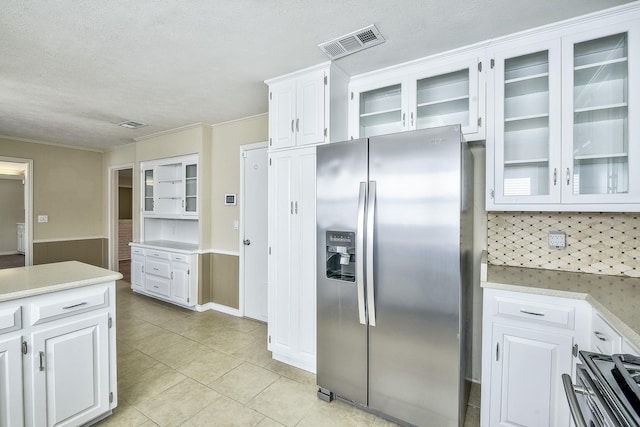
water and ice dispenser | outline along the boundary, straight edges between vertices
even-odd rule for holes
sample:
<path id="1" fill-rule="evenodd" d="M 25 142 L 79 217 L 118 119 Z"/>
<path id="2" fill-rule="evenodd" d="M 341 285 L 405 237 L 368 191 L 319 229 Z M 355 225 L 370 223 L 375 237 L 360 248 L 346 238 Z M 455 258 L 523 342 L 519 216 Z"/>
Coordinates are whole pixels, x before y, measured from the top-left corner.
<path id="1" fill-rule="evenodd" d="M 326 274 L 327 278 L 353 282 L 355 282 L 355 264 L 356 260 L 355 249 L 355 233 L 342 231 L 326 231 Z"/>

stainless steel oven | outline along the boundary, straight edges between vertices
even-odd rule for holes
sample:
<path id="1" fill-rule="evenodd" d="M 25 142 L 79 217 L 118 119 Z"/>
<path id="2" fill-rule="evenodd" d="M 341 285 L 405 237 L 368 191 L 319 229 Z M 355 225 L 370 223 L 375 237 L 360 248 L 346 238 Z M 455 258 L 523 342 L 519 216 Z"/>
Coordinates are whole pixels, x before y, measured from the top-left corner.
<path id="1" fill-rule="evenodd" d="M 582 351 L 579 356 L 582 363 L 577 366 L 576 375 L 576 385 L 572 384 L 570 376 L 566 374 L 562 376 L 565 391 L 576 427 L 640 427 L 640 358 L 629 355 L 606 355 Z"/>

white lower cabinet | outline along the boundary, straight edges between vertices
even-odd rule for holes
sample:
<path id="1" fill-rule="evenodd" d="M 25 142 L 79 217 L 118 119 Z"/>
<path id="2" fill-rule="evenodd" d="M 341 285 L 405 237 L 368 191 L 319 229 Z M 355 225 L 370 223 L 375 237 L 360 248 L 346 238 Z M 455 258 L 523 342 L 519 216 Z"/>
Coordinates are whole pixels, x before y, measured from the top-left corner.
<path id="1" fill-rule="evenodd" d="M 103 313 L 80 320 L 70 319 L 66 323 L 39 331 L 32 334 L 33 350 L 31 357 L 31 367 L 34 373 L 32 395 L 34 406 L 34 425 L 43 426 L 76 426 L 88 422 L 109 410 L 109 366 L 106 362 L 109 358 L 109 341 L 108 333 L 109 313 Z"/>
<path id="2" fill-rule="evenodd" d="M 275 359 L 312 372 L 316 371 L 316 270 L 315 173 L 315 147 L 278 151 L 269 154 L 268 213 L 269 256 L 268 261 L 268 347 Z"/>
<path id="3" fill-rule="evenodd" d="M 21 348 L 22 338 L 20 335 L 11 337 L 4 337 L 0 334 L 0 427 L 5 427 L 20 426 L 24 424 L 23 417 L 23 394 L 22 371 L 22 353 Z"/>
<path id="4" fill-rule="evenodd" d="M 173 252 L 169 249 L 165 250 L 159 250 L 155 247 L 146 247 L 141 243 L 131 244 L 132 256 L 131 279 L 132 289 L 137 292 L 187 307 L 194 307 L 197 303 L 198 277 L 198 257 L 196 253 L 178 252 Z"/>
<path id="5" fill-rule="evenodd" d="M 572 355 L 573 337 L 569 335 L 547 332 L 516 326 L 494 323 L 492 328 L 493 336 L 492 342 L 495 346 L 495 355 L 492 365 L 490 383 L 491 391 L 490 412 L 491 426 L 528 426 L 535 427 L 568 425 L 569 419 L 564 403 L 564 394 L 560 379 L 562 374 L 572 372 Z"/>
<path id="6" fill-rule="evenodd" d="M 145 282 L 144 279 L 145 278 L 144 271 L 144 255 L 136 254 L 132 252 L 134 252 L 132 249 L 131 266 L 131 284 L 133 289 L 140 290 L 144 289 Z"/>
<path id="7" fill-rule="evenodd" d="M 481 427 L 494 427 L 499 426 L 558 427 L 570 425 L 570 413 L 563 390 L 561 375 L 565 373 L 573 375 L 576 360 L 574 353 L 577 348 L 588 348 L 588 320 L 591 312 L 587 302 L 563 298 L 532 295 L 485 288 L 483 308 L 482 402 Z"/>
<path id="8" fill-rule="evenodd" d="M 117 404 L 117 388 L 114 316 L 115 312 L 115 281 L 0 302 L 0 427 L 27 426 L 75 426 L 87 424 L 107 415 Z"/>

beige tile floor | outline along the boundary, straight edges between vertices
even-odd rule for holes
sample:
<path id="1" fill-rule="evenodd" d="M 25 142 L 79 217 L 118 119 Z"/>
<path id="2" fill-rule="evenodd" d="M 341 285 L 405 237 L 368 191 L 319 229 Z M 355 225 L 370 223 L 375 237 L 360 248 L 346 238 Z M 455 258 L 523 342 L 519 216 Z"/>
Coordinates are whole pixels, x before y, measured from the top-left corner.
<path id="1" fill-rule="evenodd" d="M 388 421 L 338 401 L 327 403 L 316 398 L 315 375 L 273 360 L 266 348 L 266 327 L 264 323 L 211 311 L 197 313 L 133 293 L 127 282 L 121 281 L 117 285 L 117 307 L 116 326 L 118 362 L 118 406 L 111 416 L 100 422 L 99 426 L 302 426 L 396 426 Z M 479 387 L 473 387 L 465 427 L 479 427 Z"/>

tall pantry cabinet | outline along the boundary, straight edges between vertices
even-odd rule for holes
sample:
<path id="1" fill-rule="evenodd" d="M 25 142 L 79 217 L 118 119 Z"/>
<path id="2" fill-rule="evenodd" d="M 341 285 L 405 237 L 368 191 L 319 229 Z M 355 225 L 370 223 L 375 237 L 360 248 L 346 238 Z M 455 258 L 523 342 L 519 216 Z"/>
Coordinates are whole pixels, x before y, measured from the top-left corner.
<path id="1" fill-rule="evenodd" d="M 347 105 L 346 98 L 348 79 L 336 66 L 329 62 L 267 81 L 269 88 L 268 245 L 268 346 L 275 359 L 312 372 L 316 371 L 316 267 L 315 174 L 316 145 L 347 139 Z"/>

